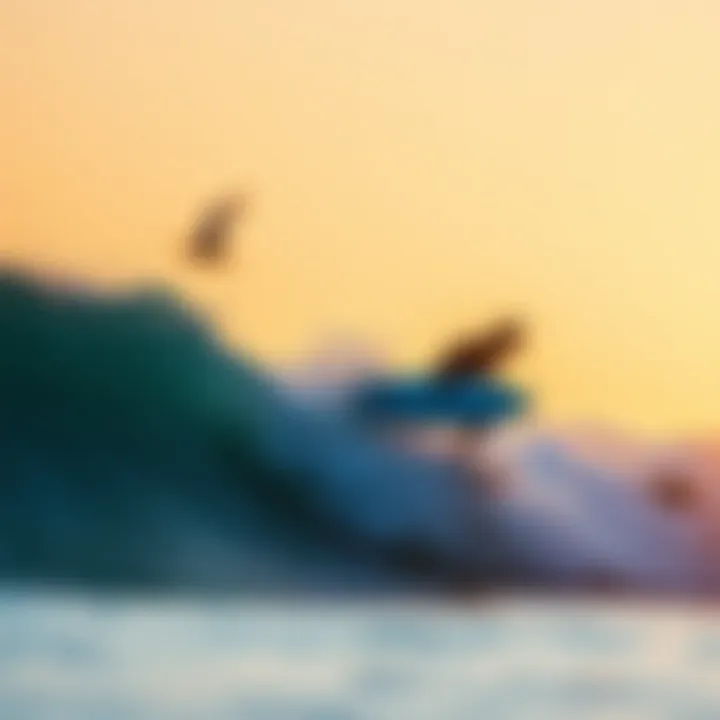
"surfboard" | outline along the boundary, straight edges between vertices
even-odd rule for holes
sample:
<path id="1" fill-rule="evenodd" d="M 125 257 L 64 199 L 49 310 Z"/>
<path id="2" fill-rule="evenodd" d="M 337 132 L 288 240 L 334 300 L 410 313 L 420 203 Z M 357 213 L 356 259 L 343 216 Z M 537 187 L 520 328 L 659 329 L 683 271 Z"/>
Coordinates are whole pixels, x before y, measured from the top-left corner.
<path id="1" fill-rule="evenodd" d="M 376 379 L 365 384 L 360 388 L 357 399 L 360 415 L 369 420 L 427 423 L 447 423 L 477 426 L 490 426 L 519 417 L 528 409 L 528 399 L 520 388 L 493 378 L 465 378 L 443 381 L 421 376 L 408 376 Z"/>

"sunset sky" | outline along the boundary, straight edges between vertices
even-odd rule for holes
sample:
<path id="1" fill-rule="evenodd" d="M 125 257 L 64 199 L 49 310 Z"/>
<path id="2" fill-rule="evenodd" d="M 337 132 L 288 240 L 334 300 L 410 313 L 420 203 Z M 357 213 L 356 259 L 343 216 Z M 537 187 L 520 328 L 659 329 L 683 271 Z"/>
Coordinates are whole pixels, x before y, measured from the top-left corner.
<path id="1" fill-rule="evenodd" d="M 0 4 L 0 200 L 1 254 L 113 280 L 161 275 L 179 284 L 196 282 L 177 266 L 177 244 L 202 203 L 217 192 L 249 186 L 255 199 L 236 268 L 211 287 L 193 286 L 197 294 L 217 308 L 231 338 L 271 361 L 285 361 L 310 348 L 327 330 L 350 328 L 370 337 L 400 365 L 418 363 L 447 335 L 506 311 L 526 314 L 533 325 L 533 345 L 515 373 L 537 390 L 540 414 L 552 420 L 593 419 L 645 431 L 703 433 L 720 428 L 720 120 L 720 4 L 706 0 L 19 0 Z"/>

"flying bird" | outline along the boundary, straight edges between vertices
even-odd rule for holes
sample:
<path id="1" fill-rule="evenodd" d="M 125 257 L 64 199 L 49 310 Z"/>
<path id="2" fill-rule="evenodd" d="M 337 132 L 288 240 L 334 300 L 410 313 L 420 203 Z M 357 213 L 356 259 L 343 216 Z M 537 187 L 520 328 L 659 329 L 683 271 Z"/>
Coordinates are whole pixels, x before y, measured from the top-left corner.
<path id="1" fill-rule="evenodd" d="M 188 257 L 192 262 L 206 266 L 218 266 L 228 261 L 231 248 L 232 231 L 234 226 L 244 213 L 247 205 L 246 198 L 241 196 L 231 196 L 221 198 L 210 205 L 202 212 L 190 234 L 187 246 Z"/>
<path id="2" fill-rule="evenodd" d="M 435 365 L 434 374 L 437 379 L 446 380 L 461 378 L 479 374 L 492 373 L 514 353 L 520 350 L 524 342 L 524 329 L 516 319 L 507 319 L 499 322 L 489 329 L 458 339 L 445 350 Z"/>

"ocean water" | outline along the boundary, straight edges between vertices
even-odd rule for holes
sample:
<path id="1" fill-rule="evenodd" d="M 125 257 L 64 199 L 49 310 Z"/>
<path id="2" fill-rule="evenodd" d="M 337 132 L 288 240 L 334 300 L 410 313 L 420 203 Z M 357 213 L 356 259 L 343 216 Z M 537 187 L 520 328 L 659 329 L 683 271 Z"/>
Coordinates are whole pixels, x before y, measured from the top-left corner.
<path id="1" fill-rule="evenodd" d="M 311 594 L 453 594 L 491 587 L 575 588 L 592 583 L 645 592 L 703 594 L 720 591 L 720 556 L 709 532 L 720 523 L 720 512 L 678 513 L 656 505 L 646 492 L 616 474 L 575 461 L 554 443 L 532 442 L 517 447 L 505 460 L 510 481 L 499 497 L 461 475 L 445 460 L 391 447 L 370 436 L 341 410 L 290 390 L 273 371 L 239 349 L 226 348 L 208 323 L 179 297 L 158 286 L 96 293 L 49 285 L 19 272 L 0 275 L 0 580 L 96 587 L 233 590 L 245 596 Z"/>
<path id="2" fill-rule="evenodd" d="M 229 350 L 183 300 L 156 286 L 118 293 L 89 293 L 45 284 L 20 272 L 0 276 L 0 720 L 164 719 L 525 718 L 719 718 L 720 631 L 713 613 L 690 604 L 692 598 L 720 595 L 720 557 L 712 532 L 720 521 L 718 508 L 678 513 L 656 504 L 642 488 L 616 473 L 577 461 L 554 442 L 520 443 L 506 458 L 510 483 L 499 497 L 462 477 L 446 461 L 380 444 L 313 388 L 287 388 L 276 374 L 240 350 Z M 571 602 L 565 593 L 597 584 L 606 592 L 622 591 L 623 604 Z M 541 590 L 554 600 L 532 601 L 529 591 Z M 685 597 L 660 606 L 659 598 Z"/>
<path id="3" fill-rule="evenodd" d="M 491 506 L 482 502 L 480 488 L 456 481 L 449 467 L 385 447 L 364 436 L 352 423 L 290 399 L 269 370 L 244 353 L 224 347 L 209 325 L 178 297 L 156 286 L 118 293 L 90 294 L 48 286 L 20 273 L 6 273 L 0 283 L 0 578 L 122 587 L 217 588 L 261 592 L 351 587 L 368 591 L 416 586 L 441 588 L 508 573 L 513 567 L 508 544 L 501 542 L 493 523 Z"/>
<path id="4" fill-rule="evenodd" d="M 413 718 L 435 720 L 599 718 L 713 720 L 720 716 L 720 627 L 716 612 L 698 608 L 497 598 L 460 605 L 410 603 L 370 604 L 293 604 L 224 600 L 139 600 L 5 591 L 0 596 L 0 717 L 15 720 L 224 720 L 329 720 Z"/>

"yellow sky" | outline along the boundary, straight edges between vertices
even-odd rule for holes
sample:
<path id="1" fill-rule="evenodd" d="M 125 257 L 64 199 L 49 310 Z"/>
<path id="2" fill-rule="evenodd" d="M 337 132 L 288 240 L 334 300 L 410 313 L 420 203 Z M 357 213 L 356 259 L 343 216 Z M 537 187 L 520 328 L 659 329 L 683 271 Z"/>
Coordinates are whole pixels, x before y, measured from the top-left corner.
<path id="1" fill-rule="evenodd" d="M 414 363 L 447 334 L 505 310 L 526 312 L 535 325 L 534 347 L 517 372 L 537 389 L 542 414 L 552 419 L 594 418 L 644 430 L 702 432 L 720 426 L 720 326 L 715 317 L 720 300 L 720 5 L 708 0 L 25 0 L 0 4 L 0 252 L 113 278 L 158 274 L 186 283 L 173 267 L 177 240 L 203 199 L 229 187 L 250 185 L 257 193 L 253 219 L 246 229 L 241 267 L 212 291 L 232 337 L 273 361 L 298 354 L 329 328 L 350 327 L 369 334 L 399 362 Z"/>

